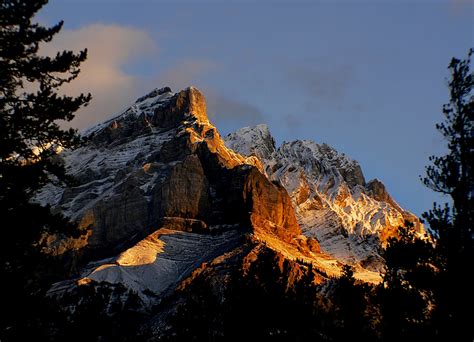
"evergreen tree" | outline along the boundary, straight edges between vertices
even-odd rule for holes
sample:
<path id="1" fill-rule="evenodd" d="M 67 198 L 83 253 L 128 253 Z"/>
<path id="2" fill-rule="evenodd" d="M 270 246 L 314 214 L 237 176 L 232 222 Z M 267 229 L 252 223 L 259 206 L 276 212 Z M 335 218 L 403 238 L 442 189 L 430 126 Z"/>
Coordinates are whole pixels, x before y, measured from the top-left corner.
<path id="1" fill-rule="evenodd" d="M 0 275 L 4 288 L 1 292 L 1 308 L 0 339 L 21 339 L 21 334 L 28 334 L 28 327 L 37 326 L 44 316 L 40 308 L 45 306 L 41 296 L 45 272 L 49 272 L 46 262 L 37 245 L 40 236 L 47 232 L 58 232 L 77 233 L 73 226 L 60 216 L 51 214 L 50 209 L 31 202 L 36 190 L 51 180 L 61 181 L 66 179 L 64 169 L 55 156 L 60 148 L 72 148 L 79 143 L 77 131 L 61 129 L 60 122 L 72 120 L 76 111 L 90 101 L 90 95 L 71 97 L 58 94 L 59 87 L 77 77 L 80 65 L 86 58 L 86 50 L 76 54 L 70 51 L 59 52 L 53 57 L 42 56 L 38 53 L 40 44 L 47 43 L 61 30 L 62 22 L 50 28 L 43 27 L 32 22 L 33 16 L 46 4 L 48 0 L 0 0 L 0 215 L 2 219 L 2 247 L 0 251 Z"/>
<path id="2" fill-rule="evenodd" d="M 448 153 L 440 157 L 429 157 L 432 164 L 426 168 L 427 177 L 423 179 L 424 184 L 435 191 L 450 197 L 451 202 L 443 207 L 435 203 L 433 209 L 423 215 L 428 222 L 437 240 L 436 249 L 440 271 L 437 286 L 437 307 L 435 312 L 436 326 L 441 336 L 451 338 L 455 336 L 460 340 L 472 341 L 474 334 L 470 325 L 470 315 L 466 314 L 473 306 L 472 282 L 469 275 L 473 272 L 472 263 L 474 255 L 474 238 L 473 234 L 474 218 L 474 107 L 474 75 L 470 68 L 471 57 L 474 51 L 471 48 L 465 61 L 453 58 L 448 67 L 451 75 L 448 83 L 450 94 L 450 101 L 442 107 L 446 121 L 436 126 L 447 142 Z"/>
<path id="3" fill-rule="evenodd" d="M 384 254 L 386 266 L 383 282 L 379 288 L 378 298 L 382 317 L 382 335 L 385 340 L 424 339 L 471 341 L 474 335 L 470 326 L 471 315 L 467 314 L 473 306 L 472 282 L 469 276 L 472 272 L 473 246 L 474 176 L 472 172 L 474 164 L 474 98 L 473 94 L 474 76 L 470 69 L 470 59 L 473 53 L 471 48 L 465 61 L 453 58 L 448 67 L 451 74 L 448 84 L 450 93 L 450 102 L 442 107 L 446 121 L 436 126 L 447 141 L 448 153 L 440 157 L 430 157 L 432 165 L 427 167 L 424 184 L 435 191 L 449 196 L 452 201 L 442 206 L 435 203 L 433 209 L 423 215 L 429 224 L 430 236 L 421 237 L 417 235 L 409 224 L 401 229 L 398 239 L 390 239 Z"/>
<path id="4" fill-rule="evenodd" d="M 61 306 L 60 314 L 55 317 L 58 329 L 48 336 L 49 341 L 133 341 L 144 340 L 139 337 L 139 325 L 147 320 L 146 314 L 140 313 L 143 308 L 140 297 L 134 292 L 120 284 L 100 283 L 92 283 L 79 286 L 65 294 L 60 298 Z"/>
<path id="5" fill-rule="evenodd" d="M 426 236 L 422 237 L 413 229 L 413 225 L 407 222 L 405 227 L 400 227 L 398 236 L 388 240 L 388 244 L 384 254 L 386 264 L 382 282 L 378 289 L 378 299 L 381 317 L 380 331 L 384 340 L 391 341 L 397 341 L 405 339 L 426 338 L 432 334 L 430 323 L 431 312 L 430 308 L 433 303 L 433 285 L 436 280 L 436 273 L 434 255 L 434 248 L 431 240 Z"/>
<path id="6" fill-rule="evenodd" d="M 359 341 L 360 340 L 368 341 L 376 339 L 371 330 L 370 321 L 366 314 L 368 307 L 369 286 L 366 284 L 357 284 L 354 275 L 354 271 L 352 267 L 348 265 L 344 265 L 342 271 L 342 275 L 334 284 L 334 290 L 331 297 L 334 307 L 334 313 L 336 320 L 336 328 L 332 333 L 335 341 L 344 341 L 352 339 Z"/>

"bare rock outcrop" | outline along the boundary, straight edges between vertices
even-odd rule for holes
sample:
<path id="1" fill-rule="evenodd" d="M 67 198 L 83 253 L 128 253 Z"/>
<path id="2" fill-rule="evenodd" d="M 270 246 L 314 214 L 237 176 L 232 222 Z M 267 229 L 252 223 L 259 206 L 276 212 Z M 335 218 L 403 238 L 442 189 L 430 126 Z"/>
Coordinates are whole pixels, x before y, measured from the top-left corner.
<path id="1" fill-rule="evenodd" d="M 70 174 L 80 181 L 78 186 L 63 188 L 48 186 L 37 196 L 44 201 L 79 223 L 80 227 L 90 231 L 90 235 L 83 244 L 84 261 L 116 255 L 162 229 L 192 234 L 208 234 L 217 235 L 233 229 L 242 235 L 256 230 L 277 236 L 288 243 L 294 243 L 301 233 L 290 198 L 284 187 L 269 180 L 262 172 L 262 165 L 256 157 L 241 155 L 226 147 L 215 127 L 207 119 L 205 97 L 195 88 L 191 87 L 174 94 L 169 88 L 158 89 L 139 99 L 129 108 L 120 115 L 94 127 L 86 133 L 87 144 L 76 150 L 63 152 L 62 157 Z M 311 243 L 314 250 L 319 250 L 315 239 Z"/>

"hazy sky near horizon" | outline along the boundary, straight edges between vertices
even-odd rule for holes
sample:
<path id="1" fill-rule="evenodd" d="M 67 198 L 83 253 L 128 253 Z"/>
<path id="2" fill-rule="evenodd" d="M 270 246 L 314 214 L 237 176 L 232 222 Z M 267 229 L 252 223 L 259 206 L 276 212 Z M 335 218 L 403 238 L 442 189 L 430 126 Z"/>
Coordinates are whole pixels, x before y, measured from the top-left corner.
<path id="1" fill-rule="evenodd" d="M 75 122 L 76 127 L 85 128 L 123 109 L 141 95 L 157 87 L 169 85 L 175 91 L 192 84 L 203 91 L 208 100 L 208 114 L 223 135 L 244 126 L 267 123 L 278 144 L 285 140 L 310 139 L 320 143 L 325 142 L 360 162 L 367 180 L 377 178 L 385 183 L 389 191 L 401 205 L 419 215 L 441 198 L 423 187 L 419 180 L 430 155 L 442 153 L 444 142 L 433 126 L 442 120 L 441 105 L 449 100 L 446 86 L 447 66 L 452 57 L 465 58 L 468 48 L 474 47 L 474 2 L 469 0 L 369 1 L 282 1 L 238 1 L 51 0 L 39 13 L 38 20 L 43 24 L 53 24 L 60 20 L 65 20 L 64 30 L 42 50 L 49 54 L 59 49 L 89 49 L 89 57 L 78 80 L 69 86 L 67 92 L 90 91 L 94 97 L 92 104 L 79 113 Z"/>

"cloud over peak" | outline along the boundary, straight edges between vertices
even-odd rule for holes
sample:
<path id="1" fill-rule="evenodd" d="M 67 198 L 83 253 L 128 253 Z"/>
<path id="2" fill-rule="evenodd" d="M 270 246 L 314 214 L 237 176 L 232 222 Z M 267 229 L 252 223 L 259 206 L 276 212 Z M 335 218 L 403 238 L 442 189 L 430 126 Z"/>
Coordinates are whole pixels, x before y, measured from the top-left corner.
<path id="1" fill-rule="evenodd" d="M 86 128 L 120 110 L 135 99 L 140 93 L 140 87 L 138 87 L 138 78 L 124 70 L 127 64 L 141 59 L 145 56 L 157 56 L 159 50 L 153 40 L 147 32 L 136 28 L 102 23 L 88 25 L 74 30 L 63 30 L 49 43 L 42 46 L 41 53 L 48 55 L 55 55 L 58 51 L 67 50 L 79 51 L 88 48 L 88 58 L 81 66 L 81 72 L 75 80 L 60 89 L 69 95 L 76 95 L 80 93 L 92 93 L 93 98 L 90 105 L 80 110 L 72 122 L 73 126 L 80 129 Z"/>

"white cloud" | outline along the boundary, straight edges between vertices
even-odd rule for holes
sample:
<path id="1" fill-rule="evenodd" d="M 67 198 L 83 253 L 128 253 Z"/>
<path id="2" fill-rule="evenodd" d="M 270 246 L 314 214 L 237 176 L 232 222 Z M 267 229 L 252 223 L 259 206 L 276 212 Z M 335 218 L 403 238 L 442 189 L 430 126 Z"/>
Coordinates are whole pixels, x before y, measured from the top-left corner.
<path id="1" fill-rule="evenodd" d="M 80 129 L 88 127 L 123 109 L 127 105 L 140 95 L 141 89 L 138 77 L 126 72 L 123 68 L 129 63 L 141 59 L 145 56 L 157 56 L 158 48 L 147 32 L 134 28 L 115 25 L 93 24 L 74 30 L 62 30 L 51 42 L 44 45 L 41 52 L 50 55 L 55 55 L 58 51 L 71 50 L 76 52 L 88 48 L 88 58 L 81 66 L 81 72 L 75 80 L 60 89 L 69 95 L 76 95 L 82 92 L 92 94 L 93 98 L 90 105 L 77 112 L 76 118 L 72 122 L 73 126 Z"/>

